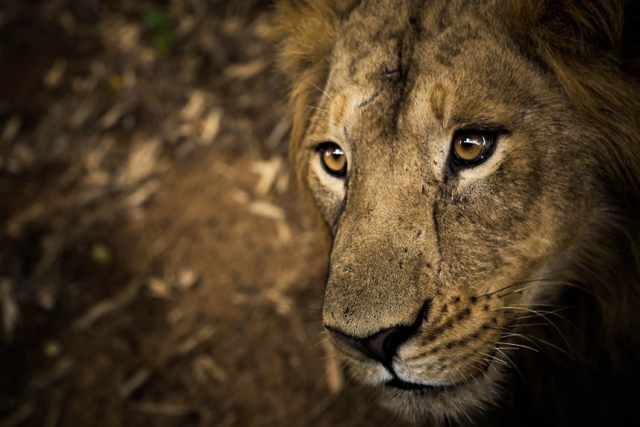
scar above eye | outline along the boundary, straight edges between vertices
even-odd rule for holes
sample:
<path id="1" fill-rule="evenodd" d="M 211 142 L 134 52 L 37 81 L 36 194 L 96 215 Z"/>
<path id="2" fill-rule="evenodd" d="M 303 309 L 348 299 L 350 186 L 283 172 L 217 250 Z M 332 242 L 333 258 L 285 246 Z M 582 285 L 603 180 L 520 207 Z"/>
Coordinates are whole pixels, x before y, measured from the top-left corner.
<path id="1" fill-rule="evenodd" d="M 368 99 L 360 103 L 360 104 L 356 107 L 361 108 L 365 107 L 370 104 L 377 99 L 380 94 L 380 92 L 377 92 Z"/>

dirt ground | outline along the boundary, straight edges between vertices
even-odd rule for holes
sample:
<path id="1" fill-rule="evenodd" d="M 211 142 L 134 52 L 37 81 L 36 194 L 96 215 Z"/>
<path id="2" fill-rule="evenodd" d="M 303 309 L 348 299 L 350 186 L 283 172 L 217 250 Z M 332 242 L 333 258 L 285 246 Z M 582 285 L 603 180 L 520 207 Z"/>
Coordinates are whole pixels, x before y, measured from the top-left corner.
<path id="1" fill-rule="evenodd" d="M 0 427 L 31 426 L 400 426 L 392 415 L 377 407 L 371 392 L 342 379 L 323 337 L 320 312 L 326 257 L 314 224 L 289 177 L 286 154 L 289 126 L 282 79 L 274 71 L 269 47 L 260 37 L 271 16 L 269 1 L 0 0 Z"/>

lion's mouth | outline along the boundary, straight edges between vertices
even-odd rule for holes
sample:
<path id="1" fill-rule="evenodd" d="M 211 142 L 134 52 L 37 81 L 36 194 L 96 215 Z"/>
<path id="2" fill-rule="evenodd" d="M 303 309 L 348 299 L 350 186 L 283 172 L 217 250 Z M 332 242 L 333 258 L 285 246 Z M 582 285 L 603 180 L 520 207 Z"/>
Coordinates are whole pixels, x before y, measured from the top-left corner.
<path id="1" fill-rule="evenodd" d="M 409 382 L 404 381 L 396 377 L 394 379 L 385 383 L 386 386 L 402 390 L 413 391 L 425 390 L 430 389 L 437 388 L 443 386 L 432 386 Z"/>
<path id="2" fill-rule="evenodd" d="M 490 360 L 483 368 L 472 375 L 455 382 L 449 384 L 429 385 L 405 381 L 399 378 L 393 369 L 389 371 L 393 374 L 393 379 L 388 381 L 384 384 L 387 387 L 399 390 L 408 391 L 420 394 L 435 394 L 467 386 L 469 386 L 472 381 L 477 379 L 480 376 L 486 374 L 489 370 L 494 365 L 492 360 Z M 493 351 L 492 356 L 497 351 Z"/>
<path id="3" fill-rule="evenodd" d="M 401 390 L 414 392 L 419 393 L 431 392 L 435 392 L 435 393 L 453 389 L 465 384 L 465 381 L 461 381 L 456 383 L 451 384 L 439 385 L 427 385 L 416 383 L 408 382 L 404 381 L 397 377 L 385 383 L 385 386 Z"/>

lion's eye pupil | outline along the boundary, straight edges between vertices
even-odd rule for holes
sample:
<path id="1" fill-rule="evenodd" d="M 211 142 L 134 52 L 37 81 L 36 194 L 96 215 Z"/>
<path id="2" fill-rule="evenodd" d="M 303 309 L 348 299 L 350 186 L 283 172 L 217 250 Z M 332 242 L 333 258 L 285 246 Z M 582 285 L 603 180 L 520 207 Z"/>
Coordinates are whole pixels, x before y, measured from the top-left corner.
<path id="1" fill-rule="evenodd" d="M 487 134 L 480 132 L 461 132 L 456 134 L 453 141 L 454 163 L 457 166 L 461 166 L 470 165 L 485 159 L 491 152 L 493 144 L 493 139 L 492 135 Z"/>
<path id="2" fill-rule="evenodd" d="M 321 160 L 324 167 L 327 172 L 335 176 L 341 177 L 345 176 L 347 161 L 345 153 L 338 145 L 331 143 L 326 143 L 321 146 L 320 149 Z"/>

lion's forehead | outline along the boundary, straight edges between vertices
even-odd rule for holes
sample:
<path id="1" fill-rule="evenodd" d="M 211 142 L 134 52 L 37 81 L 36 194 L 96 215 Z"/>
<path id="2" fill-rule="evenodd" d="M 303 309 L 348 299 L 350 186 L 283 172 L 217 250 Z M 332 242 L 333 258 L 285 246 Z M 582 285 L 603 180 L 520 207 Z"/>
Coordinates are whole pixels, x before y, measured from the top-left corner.
<path id="1" fill-rule="evenodd" d="M 342 133 L 346 127 L 356 136 L 364 137 L 369 144 L 378 141 L 386 145 L 395 139 L 419 141 L 441 137 L 449 139 L 452 129 L 489 121 L 507 126 L 518 122 L 541 103 L 543 81 L 535 70 L 486 24 L 476 16 L 479 12 L 474 4 L 463 7 L 463 2 L 435 2 L 417 7 L 410 1 L 398 0 L 390 3 L 366 2 L 344 23 L 332 57 L 323 108 L 329 111 L 329 126 L 334 127 L 333 131 Z M 473 14 L 475 19 L 464 19 L 467 14 Z M 393 14 L 382 13 L 389 8 L 393 9 Z"/>
<path id="2" fill-rule="evenodd" d="M 363 2 L 342 25 L 338 32 L 338 38 L 334 51 L 334 59 L 339 60 L 333 65 L 341 68 L 340 78 L 343 82 L 359 84 L 366 82 L 377 81 L 383 85 L 386 73 L 406 68 L 411 60 L 420 60 L 421 72 L 437 71 L 438 66 L 451 67 L 454 59 L 465 52 L 465 45 L 492 32 L 493 27 L 485 23 L 482 17 L 484 13 L 476 3 L 454 0 L 425 2 L 408 0 L 397 0 L 385 2 Z M 478 58 L 486 56 L 486 50 L 474 52 Z"/>

